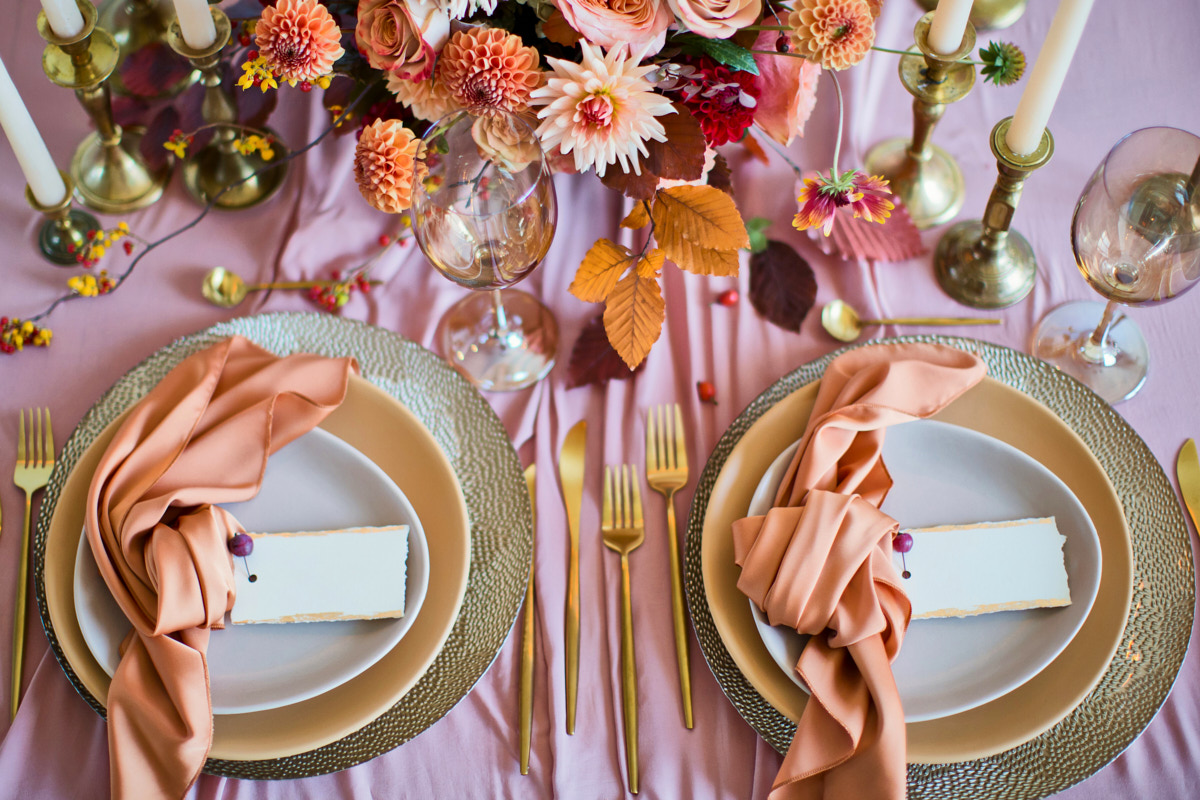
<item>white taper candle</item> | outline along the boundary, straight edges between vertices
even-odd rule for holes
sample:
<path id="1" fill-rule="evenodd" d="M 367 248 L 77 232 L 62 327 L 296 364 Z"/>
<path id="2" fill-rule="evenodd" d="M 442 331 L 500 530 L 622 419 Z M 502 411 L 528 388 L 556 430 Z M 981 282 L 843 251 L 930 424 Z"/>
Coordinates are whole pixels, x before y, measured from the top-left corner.
<path id="1" fill-rule="evenodd" d="M 44 206 L 55 206 L 65 198 L 67 191 L 63 180 L 46 146 L 1 59 L 0 62 L 0 125 L 8 138 L 27 181 L 37 202 Z"/>
<path id="2" fill-rule="evenodd" d="M 1006 136 L 1006 144 L 1016 155 L 1032 154 L 1038 147 L 1083 31 L 1094 0 L 1061 0 L 1042 47 L 1030 73 L 1027 85 L 1021 98 Z"/>
<path id="3" fill-rule="evenodd" d="M 182 35 L 187 45 L 195 50 L 204 50 L 212 46 L 216 39 L 216 31 L 207 0 L 173 0 Z"/>
<path id="4" fill-rule="evenodd" d="M 947 55 L 955 52 L 961 45 L 974 0 L 939 0 L 930 24 L 928 35 L 928 42 L 933 51 L 940 55 Z"/>
<path id="5" fill-rule="evenodd" d="M 66 39 L 73 38 L 82 32 L 84 25 L 83 16 L 75 0 L 40 0 L 50 28 L 57 36 Z"/>

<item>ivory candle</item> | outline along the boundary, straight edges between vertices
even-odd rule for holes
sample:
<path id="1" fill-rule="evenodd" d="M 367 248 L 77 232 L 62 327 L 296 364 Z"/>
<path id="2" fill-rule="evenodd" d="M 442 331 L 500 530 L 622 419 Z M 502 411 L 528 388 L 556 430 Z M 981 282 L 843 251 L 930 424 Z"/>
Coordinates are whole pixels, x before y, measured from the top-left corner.
<path id="1" fill-rule="evenodd" d="M 195 50 L 204 50 L 211 47 L 216 39 L 216 30 L 208 4 L 205 0 L 173 0 L 183 39 L 189 47 Z"/>
<path id="2" fill-rule="evenodd" d="M 1032 70 L 1006 136 L 1006 144 L 1016 155 L 1032 154 L 1038 147 L 1083 31 L 1094 0 L 1061 0 Z"/>
<path id="3" fill-rule="evenodd" d="M 67 191 L 61 176 L 46 146 L 4 65 L 0 59 L 0 123 L 13 149 L 23 173 L 37 202 L 44 206 L 55 206 L 65 198 Z"/>
<path id="4" fill-rule="evenodd" d="M 948 55 L 958 50 L 962 42 L 966 26 L 974 0 L 939 0 L 930 24 L 928 35 L 928 42 L 932 50 L 938 55 Z"/>
<path id="5" fill-rule="evenodd" d="M 70 39 L 77 36 L 82 32 L 84 25 L 82 14 L 75 0 L 40 0 L 44 12 L 51 30 L 59 37 L 63 39 Z"/>

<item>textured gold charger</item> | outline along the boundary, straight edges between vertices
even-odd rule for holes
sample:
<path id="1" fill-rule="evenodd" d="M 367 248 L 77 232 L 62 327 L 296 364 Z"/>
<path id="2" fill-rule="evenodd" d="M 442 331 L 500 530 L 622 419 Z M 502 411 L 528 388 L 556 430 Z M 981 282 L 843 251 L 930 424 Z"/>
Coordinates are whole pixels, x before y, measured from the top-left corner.
<path id="1" fill-rule="evenodd" d="M 531 557 L 531 523 L 519 462 L 498 419 L 480 395 L 436 355 L 387 331 L 324 314 L 272 314 L 229 321 L 170 345 L 127 374 L 91 409 L 66 445 L 43 505 L 35 549 L 36 589 L 44 623 L 55 654 L 80 693 L 101 714 L 109 680 L 86 647 L 75 619 L 72 580 L 74 553 L 82 525 L 82 502 L 93 463 L 114 431 L 113 422 L 185 356 L 232 334 L 242 334 L 277 354 L 303 351 L 358 357 L 365 379 L 353 380 L 346 402 L 321 426 L 356 447 L 385 471 L 409 497 L 422 521 L 429 541 L 431 579 L 426 601 L 412 628 L 380 662 L 342 685 L 308 700 L 268 711 L 215 717 L 214 745 L 205 771 L 236 777 L 291 778 L 332 772 L 365 761 L 410 739 L 442 716 L 470 690 L 499 650 L 518 610 Z"/>
<path id="2" fill-rule="evenodd" d="M 993 377 L 948 408 L 938 419 L 981 431 L 1025 451 L 1063 479 L 1088 510 L 1099 533 L 1104 557 L 1099 596 L 1086 622 L 1073 641 L 1051 665 L 1018 689 L 978 708 L 949 717 L 909 725 L 909 797 L 1041 797 L 1060 790 L 1094 772 L 1118 754 L 1141 731 L 1164 700 L 1186 650 L 1192 615 L 1191 555 L 1186 530 L 1170 485 L 1145 445 L 1114 411 L 1084 387 L 1039 361 L 1009 349 L 965 339 L 909 337 L 895 341 L 940 341 L 981 354 Z M 728 538 L 728 523 L 744 514 L 759 478 L 775 456 L 802 435 L 818 380 L 835 353 L 794 371 L 769 389 L 742 413 L 719 442 L 699 482 L 689 523 L 687 582 L 689 604 L 705 656 L 724 691 L 751 725 L 780 752 L 787 748 L 806 697 L 771 661 L 755 630 L 745 598 L 736 588 L 737 572 Z M 1122 502 L 1134 523 L 1131 541 Z M 1146 613 L 1151 596 L 1155 611 Z"/>

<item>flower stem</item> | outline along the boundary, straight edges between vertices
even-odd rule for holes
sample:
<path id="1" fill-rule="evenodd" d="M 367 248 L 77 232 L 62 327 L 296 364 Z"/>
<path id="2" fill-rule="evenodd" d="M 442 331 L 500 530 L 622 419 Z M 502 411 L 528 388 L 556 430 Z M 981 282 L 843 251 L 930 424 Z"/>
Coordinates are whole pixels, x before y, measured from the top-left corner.
<path id="1" fill-rule="evenodd" d="M 788 52 L 757 50 L 751 49 L 747 51 L 753 54 L 758 54 L 776 56 L 782 56 L 810 60 L 809 57 L 800 54 Z"/>
<path id="2" fill-rule="evenodd" d="M 741 30 L 758 31 L 790 31 L 793 29 L 788 26 L 779 26 L 763 25 L 755 26 L 746 26 Z"/>
<path id="3" fill-rule="evenodd" d="M 872 46 L 871 49 L 876 51 L 900 55 L 919 56 L 924 56 L 924 54 L 918 51 L 906 50 L 899 50 L 877 46 Z M 985 66 L 984 62 L 964 58 L 955 63 L 967 64 L 977 66 Z"/>
<path id="4" fill-rule="evenodd" d="M 833 160 L 833 168 L 836 175 L 840 175 L 839 163 L 840 153 L 843 135 L 844 111 L 844 106 L 843 95 L 837 75 L 836 71 L 830 71 L 829 74 L 834 84 L 837 96 L 838 104 L 838 123 Z"/>

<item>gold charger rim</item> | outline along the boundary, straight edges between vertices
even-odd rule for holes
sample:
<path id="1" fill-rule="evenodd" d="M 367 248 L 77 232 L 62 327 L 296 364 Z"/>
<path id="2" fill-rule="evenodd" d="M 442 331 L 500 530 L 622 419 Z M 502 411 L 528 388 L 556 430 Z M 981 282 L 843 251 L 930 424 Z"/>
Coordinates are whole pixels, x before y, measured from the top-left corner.
<path id="1" fill-rule="evenodd" d="M 716 628 L 706 594 L 702 546 L 706 511 L 720 471 L 748 428 L 781 400 L 821 376 L 829 362 L 842 352 L 864 346 L 920 342 L 945 344 L 978 353 L 988 363 L 990 375 L 1047 409 L 1081 439 L 1111 481 L 1131 524 L 1133 556 L 1132 602 L 1115 654 L 1092 690 L 1049 729 L 1023 743 L 989 756 L 950 763 L 909 764 L 908 793 L 909 798 L 1016 797 L 1039 798 L 1060 791 L 1087 777 L 1116 757 L 1146 726 L 1166 698 L 1185 654 L 1192 623 L 1194 596 L 1189 536 L 1169 481 L 1143 441 L 1114 410 L 1084 386 L 1034 358 L 1002 346 L 959 337 L 911 336 L 866 342 L 841 349 L 799 367 L 769 387 L 737 417 L 715 447 L 698 482 L 689 519 L 685 561 L 687 594 L 694 626 L 708 665 L 736 709 L 776 750 L 785 751 L 796 726 L 766 701 L 740 671 Z"/>

